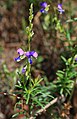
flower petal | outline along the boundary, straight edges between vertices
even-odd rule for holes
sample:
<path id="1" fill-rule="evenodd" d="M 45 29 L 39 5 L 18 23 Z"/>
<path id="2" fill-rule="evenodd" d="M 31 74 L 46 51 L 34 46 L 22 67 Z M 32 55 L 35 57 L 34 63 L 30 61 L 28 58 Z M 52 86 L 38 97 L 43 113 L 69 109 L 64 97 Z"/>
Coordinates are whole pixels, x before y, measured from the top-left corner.
<path id="1" fill-rule="evenodd" d="M 77 56 L 75 59 L 76 63 L 77 61 Z"/>
<path id="2" fill-rule="evenodd" d="M 19 55 L 23 55 L 24 53 L 24 52 L 20 47 L 17 51 L 17 52 Z"/>
<path id="3" fill-rule="evenodd" d="M 46 12 L 44 8 L 41 8 L 40 11 L 41 13 L 45 13 Z"/>
<path id="4" fill-rule="evenodd" d="M 40 6 L 46 8 L 47 7 L 47 3 L 46 2 L 42 2 L 41 1 Z"/>
<path id="5" fill-rule="evenodd" d="M 33 55 L 35 51 L 28 51 L 28 53 L 27 51 L 25 55 L 29 58 L 32 56 L 33 56 Z"/>
<path id="6" fill-rule="evenodd" d="M 14 59 L 15 61 L 19 62 L 21 59 L 19 55 L 18 57 Z"/>
<path id="7" fill-rule="evenodd" d="M 29 63 L 32 64 L 32 59 L 30 58 L 28 58 Z"/>
<path id="8" fill-rule="evenodd" d="M 28 57 L 30 57 L 31 56 L 30 51 L 28 51 L 24 54 Z"/>
<path id="9" fill-rule="evenodd" d="M 63 10 L 58 10 L 60 13 L 61 14 L 65 11 L 62 9 Z"/>
<path id="10" fill-rule="evenodd" d="M 62 4 L 58 4 L 58 9 L 62 9 Z"/>
<path id="11" fill-rule="evenodd" d="M 37 52 L 34 52 L 33 57 L 37 58 L 38 56 Z"/>
<path id="12" fill-rule="evenodd" d="M 23 67 L 22 72 L 23 73 L 27 72 L 26 71 L 26 67 L 27 66 Z"/>
<path id="13" fill-rule="evenodd" d="M 65 10 L 62 9 L 62 4 L 58 4 L 58 10 L 60 13 L 61 15 Z"/>
<path id="14" fill-rule="evenodd" d="M 74 57 L 74 59 L 77 63 L 77 53 Z"/>

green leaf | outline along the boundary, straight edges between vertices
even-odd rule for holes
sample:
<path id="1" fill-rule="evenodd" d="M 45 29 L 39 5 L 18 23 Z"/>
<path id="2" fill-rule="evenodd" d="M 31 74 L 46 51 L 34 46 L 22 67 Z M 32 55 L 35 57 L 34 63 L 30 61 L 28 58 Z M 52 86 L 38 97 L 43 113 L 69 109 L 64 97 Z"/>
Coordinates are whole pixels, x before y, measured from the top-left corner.
<path id="1" fill-rule="evenodd" d="M 74 21 L 77 21 L 77 18 L 74 18 Z"/>
<path id="2" fill-rule="evenodd" d="M 66 63 L 67 61 L 65 57 L 61 56 L 62 60 Z"/>
<path id="3" fill-rule="evenodd" d="M 60 93 L 62 96 L 63 92 L 63 88 L 61 88 Z"/>
<path id="4" fill-rule="evenodd" d="M 43 57 L 42 56 L 38 56 L 37 61 L 39 63 L 43 61 Z"/>
<path id="5" fill-rule="evenodd" d="M 12 115 L 12 118 L 14 118 L 18 116 L 19 114 L 20 113 L 15 113 L 17 114 Z"/>

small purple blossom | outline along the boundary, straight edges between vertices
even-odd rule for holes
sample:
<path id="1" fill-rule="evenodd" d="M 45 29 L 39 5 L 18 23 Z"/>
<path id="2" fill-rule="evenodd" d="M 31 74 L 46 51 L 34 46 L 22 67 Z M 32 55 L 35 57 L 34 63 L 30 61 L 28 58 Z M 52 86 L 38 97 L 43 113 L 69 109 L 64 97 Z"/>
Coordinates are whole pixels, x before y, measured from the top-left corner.
<path id="1" fill-rule="evenodd" d="M 74 58 L 74 59 L 77 63 L 77 53 Z"/>
<path id="2" fill-rule="evenodd" d="M 77 61 L 77 56 L 75 59 L 76 63 Z"/>
<path id="3" fill-rule="evenodd" d="M 26 68 L 28 67 L 24 66 L 22 69 L 22 73 L 25 73 L 26 72 Z"/>
<path id="4" fill-rule="evenodd" d="M 62 9 L 62 4 L 58 4 L 58 10 L 60 13 L 61 15 L 65 10 Z"/>
<path id="5" fill-rule="evenodd" d="M 40 10 L 41 13 L 46 13 L 48 12 L 44 9 L 48 6 L 46 2 L 41 2 L 40 5 L 42 8 Z"/>
<path id="6" fill-rule="evenodd" d="M 45 2 L 41 2 L 40 5 L 41 7 L 46 8 L 47 7 L 47 3 Z"/>
<path id="7" fill-rule="evenodd" d="M 27 53 L 26 51 L 26 56 L 29 58 L 32 56 L 36 58 L 37 58 L 38 54 L 34 51 L 28 51 Z"/>
<path id="8" fill-rule="evenodd" d="M 40 11 L 41 13 L 45 13 L 46 12 L 44 8 L 41 8 Z"/>
<path id="9" fill-rule="evenodd" d="M 37 58 L 38 55 L 37 52 L 33 51 L 29 51 L 25 53 L 26 57 L 28 57 L 28 60 L 31 65 L 32 63 L 32 58 L 31 57 Z"/>

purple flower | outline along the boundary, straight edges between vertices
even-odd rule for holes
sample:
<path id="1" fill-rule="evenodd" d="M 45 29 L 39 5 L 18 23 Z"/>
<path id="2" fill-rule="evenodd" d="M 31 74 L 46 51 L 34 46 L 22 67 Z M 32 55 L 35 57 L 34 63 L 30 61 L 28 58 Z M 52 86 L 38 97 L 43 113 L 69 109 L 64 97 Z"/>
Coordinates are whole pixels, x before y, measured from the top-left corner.
<path id="1" fill-rule="evenodd" d="M 37 52 L 33 51 L 29 51 L 25 53 L 26 57 L 28 57 L 28 60 L 31 65 L 32 63 L 32 58 L 31 57 L 37 58 L 38 55 Z"/>
<path id="2" fill-rule="evenodd" d="M 41 8 L 40 11 L 42 13 L 46 13 L 45 9 L 43 8 Z"/>
<path id="3" fill-rule="evenodd" d="M 24 66 L 22 70 L 22 73 L 25 73 L 26 71 L 27 66 Z"/>
<path id="4" fill-rule="evenodd" d="M 76 63 L 77 61 L 77 56 L 75 59 Z"/>
<path id="5" fill-rule="evenodd" d="M 20 55 L 18 57 L 14 59 L 14 60 L 18 62 L 25 58 L 26 57 L 27 57 L 30 64 L 32 64 L 32 58 L 31 57 L 37 58 L 38 55 L 37 52 L 33 51 L 30 51 L 24 52 L 20 47 L 17 51 L 17 53 Z M 23 73 L 24 71 L 24 67 L 22 71 Z"/>
<path id="6" fill-rule="evenodd" d="M 25 58 L 26 56 L 25 57 L 25 53 L 20 47 L 17 51 L 17 53 L 20 55 L 18 57 L 14 59 L 14 60 L 18 62 Z"/>
<path id="7" fill-rule="evenodd" d="M 44 9 L 48 6 L 46 2 L 41 2 L 40 5 L 42 8 L 40 10 L 41 13 L 47 13 L 46 9 Z"/>
<path id="8" fill-rule="evenodd" d="M 26 56 L 29 58 L 32 56 L 36 58 L 37 58 L 38 54 L 34 51 L 28 51 L 27 53 L 26 51 Z"/>
<path id="9" fill-rule="evenodd" d="M 47 7 L 47 3 L 45 2 L 41 2 L 40 5 L 41 7 L 46 8 Z"/>
<path id="10" fill-rule="evenodd" d="M 77 53 L 74 58 L 74 59 L 77 63 Z"/>
<path id="11" fill-rule="evenodd" d="M 60 13 L 61 15 L 65 10 L 62 9 L 62 4 L 58 4 L 58 10 Z"/>

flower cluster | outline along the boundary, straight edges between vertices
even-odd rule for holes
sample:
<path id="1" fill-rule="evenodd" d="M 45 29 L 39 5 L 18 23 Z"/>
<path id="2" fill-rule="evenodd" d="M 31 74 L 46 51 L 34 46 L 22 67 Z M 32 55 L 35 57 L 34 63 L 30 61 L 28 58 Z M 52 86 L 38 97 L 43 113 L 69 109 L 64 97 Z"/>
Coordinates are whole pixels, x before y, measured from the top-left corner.
<path id="1" fill-rule="evenodd" d="M 30 64 L 32 64 L 32 57 L 37 58 L 38 55 L 37 52 L 33 51 L 29 51 L 25 52 L 20 48 L 17 50 L 17 52 L 19 55 L 16 59 L 15 57 L 15 61 L 19 62 L 20 61 L 26 57 L 27 57 Z"/>
<path id="2" fill-rule="evenodd" d="M 40 12 L 43 13 L 47 13 L 49 9 L 49 4 L 48 6 L 46 2 L 41 2 L 40 5 L 41 7 Z M 60 13 L 61 15 L 65 10 L 62 9 L 62 4 L 58 4 L 58 10 Z"/>
<path id="3" fill-rule="evenodd" d="M 38 55 L 37 52 L 33 51 L 29 51 L 25 52 L 20 48 L 17 50 L 17 52 L 19 55 L 16 59 L 15 57 L 15 61 L 17 61 L 18 62 L 27 57 L 30 64 L 32 64 L 32 57 L 37 58 Z M 26 67 L 27 66 L 23 67 L 22 72 L 23 74 L 25 72 L 26 68 Z"/>
<path id="4" fill-rule="evenodd" d="M 58 4 L 58 10 L 60 13 L 61 15 L 65 10 L 62 9 L 62 4 Z"/>

